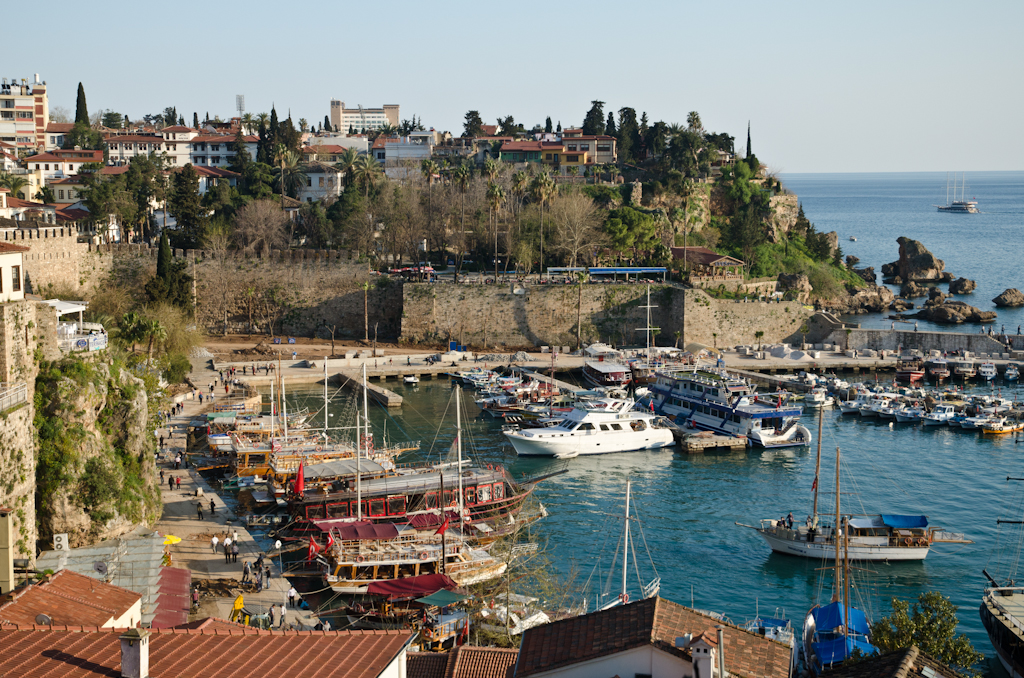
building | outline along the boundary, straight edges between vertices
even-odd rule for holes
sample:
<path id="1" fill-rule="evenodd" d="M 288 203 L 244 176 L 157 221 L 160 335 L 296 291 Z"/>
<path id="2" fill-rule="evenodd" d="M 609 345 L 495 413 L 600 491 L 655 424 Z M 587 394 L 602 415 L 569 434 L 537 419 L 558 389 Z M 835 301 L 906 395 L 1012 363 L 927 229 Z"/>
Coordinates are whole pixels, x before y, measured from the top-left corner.
<path id="1" fill-rule="evenodd" d="M 53 192 L 57 204 L 68 204 L 77 202 L 81 199 L 80 193 L 85 184 L 80 174 L 76 173 L 72 175 L 51 179 L 46 182 Z M 115 166 L 104 166 L 98 172 L 103 175 L 120 175 L 128 170 L 127 165 L 117 165 Z"/>
<path id="2" fill-rule="evenodd" d="M 23 268 L 23 253 L 29 251 L 29 248 L 0 241 L 0 303 L 12 301 L 18 301 L 24 299 Z M 0 189 L 0 198 L 4 198 L 6 189 Z M 0 614 L 0 619 L 4 618 Z"/>
<path id="3" fill-rule="evenodd" d="M 386 167 L 396 167 L 408 163 L 418 164 L 424 160 L 432 157 L 434 146 L 431 142 L 431 137 L 416 137 L 377 137 L 371 149 L 372 156 Z"/>
<path id="4" fill-rule="evenodd" d="M 740 260 L 726 255 L 721 255 L 705 247 L 672 247 L 671 252 L 674 263 L 678 263 L 680 269 L 689 272 L 689 280 L 694 283 L 734 280 L 742 279 L 746 263 Z"/>
<path id="5" fill-rule="evenodd" d="M 360 105 L 353 109 L 346 108 L 343 101 L 332 99 L 330 103 L 330 121 L 333 129 L 337 132 L 344 134 L 353 129 L 355 133 L 379 129 L 386 124 L 397 128 L 399 121 L 399 105 L 384 105 L 380 108 L 365 108 Z"/>
<path id="6" fill-rule="evenodd" d="M 167 157 L 168 164 L 172 166 L 183 166 L 189 163 L 192 148 L 191 143 L 193 139 L 200 135 L 198 131 L 189 127 L 175 125 L 163 128 L 160 133 L 163 138 L 163 150 Z"/>
<path id="7" fill-rule="evenodd" d="M 517 649 L 463 645 L 454 647 L 448 653 L 434 652 L 424 652 L 408 653 L 407 664 L 407 678 L 507 678 L 512 676 L 518 654 Z"/>
<path id="8" fill-rule="evenodd" d="M 241 175 L 239 173 L 220 167 L 193 166 L 197 173 L 199 178 L 199 191 L 200 195 L 204 195 L 215 186 L 222 181 L 227 181 L 230 186 L 237 186 L 237 182 Z"/>
<path id="9" fill-rule="evenodd" d="M 234 149 L 235 135 L 197 135 L 190 140 L 191 150 L 189 162 L 196 166 L 215 166 L 225 167 L 232 163 L 235 154 Z M 243 136 L 251 160 L 255 160 L 257 154 L 259 138 L 253 135 Z"/>
<path id="10" fill-rule="evenodd" d="M 821 674 L 822 678 L 962 678 L 960 674 L 938 660 L 921 651 L 915 644 L 910 647 L 884 654 L 867 657 L 855 663 L 843 664 L 827 669 Z"/>
<path id="11" fill-rule="evenodd" d="M 590 163 L 600 165 L 617 163 L 617 140 L 613 137 L 605 135 L 580 135 L 569 137 L 563 133 L 562 143 L 566 146 L 564 152 L 569 154 L 578 153 L 587 153 Z"/>
<path id="12" fill-rule="evenodd" d="M 16 589 L 6 596 L 6 602 L 0 603 L 0 624 L 33 625 L 42 614 L 54 625 L 70 625 L 106 628 L 134 628 L 141 622 L 141 596 L 137 593 L 65 569 L 47 576 L 43 581 Z"/>
<path id="13" fill-rule="evenodd" d="M 162 135 L 151 135 L 132 134 L 112 136 L 106 139 L 108 147 L 108 165 L 127 165 L 132 158 L 139 156 L 147 156 L 153 154 L 161 154 L 164 150 L 164 139 Z"/>
<path id="14" fill-rule="evenodd" d="M 19 149 L 44 149 L 46 145 L 46 129 L 49 119 L 48 101 L 45 83 L 39 81 L 39 75 L 35 74 L 33 81 L 30 85 L 24 77 L 19 84 L 16 79 L 0 78 L 0 141 L 15 145 Z"/>
<path id="15" fill-rule="evenodd" d="M 323 200 L 332 200 L 340 197 L 342 191 L 343 175 L 342 171 L 326 163 L 313 161 L 303 164 L 303 171 L 306 176 L 306 185 L 300 188 L 298 192 L 298 199 L 303 202 L 311 202 Z"/>
<path id="16" fill-rule="evenodd" d="M 77 629 L 20 625 L 0 627 L 0 676 L 57 675 L 63 678 L 179 678 L 219 678 L 226 675 L 245 674 L 285 675 L 291 678 L 406 678 L 406 650 L 415 635 L 407 631 L 264 631 L 241 627 L 236 630 L 224 627 L 113 631 L 86 627 Z"/>
<path id="17" fill-rule="evenodd" d="M 52 180 L 66 177 L 74 174 L 81 169 L 82 164 L 93 163 L 104 163 L 104 153 L 100 150 L 84 150 L 76 147 L 75 149 L 57 149 L 32 156 L 25 159 L 26 166 L 29 171 L 36 174 L 40 180 L 40 184 L 45 184 Z"/>
<path id="18" fill-rule="evenodd" d="M 718 619 L 660 598 L 655 597 L 532 628 L 524 632 L 514 675 L 518 678 L 533 676 L 578 678 L 645 675 L 653 678 L 709 678 L 718 673 L 717 666 L 722 662 L 728 675 L 753 678 L 790 678 L 795 651 L 789 646 L 723 622 Z"/>
<path id="19" fill-rule="evenodd" d="M 51 122 L 47 124 L 45 131 L 45 141 L 43 151 L 49 151 L 63 147 L 65 139 L 65 135 L 71 131 L 74 126 L 74 123 L 57 123 Z"/>

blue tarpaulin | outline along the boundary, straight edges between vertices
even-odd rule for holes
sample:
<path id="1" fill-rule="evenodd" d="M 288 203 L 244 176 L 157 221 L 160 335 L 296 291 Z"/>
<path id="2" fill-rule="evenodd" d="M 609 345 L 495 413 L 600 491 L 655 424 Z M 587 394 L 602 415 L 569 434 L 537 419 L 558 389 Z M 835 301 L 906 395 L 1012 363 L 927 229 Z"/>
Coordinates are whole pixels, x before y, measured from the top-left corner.
<path id="1" fill-rule="evenodd" d="M 816 608 L 811 612 L 815 623 L 815 627 L 819 633 L 830 631 L 844 625 L 845 609 L 841 602 L 835 602 Z M 869 631 L 869 626 L 864 612 L 855 608 L 850 608 L 850 615 L 851 619 L 848 628 L 850 632 L 868 635 Z"/>
<path id="2" fill-rule="evenodd" d="M 927 517 L 922 515 L 892 515 L 882 514 L 881 517 L 884 524 L 890 528 L 899 529 L 926 528 L 928 525 Z"/>
<path id="3" fill-rule="evenodd" d="M 856 648 L 866 655 L 872 655 L 878 652 L 877 648 L 864 640 L 852 637 L 839 637 L 832 640 L 823 641 L 812 644 L 814 653 L 819 663 L 824 667 L 831 664 L 843 662 Z"/>
<path id="4" fill-rule="evenodd" d="M 667 273 L 666 267 L 591 267 L 588 272 L 593 275 L 620 274 L 655 273 Z"/>

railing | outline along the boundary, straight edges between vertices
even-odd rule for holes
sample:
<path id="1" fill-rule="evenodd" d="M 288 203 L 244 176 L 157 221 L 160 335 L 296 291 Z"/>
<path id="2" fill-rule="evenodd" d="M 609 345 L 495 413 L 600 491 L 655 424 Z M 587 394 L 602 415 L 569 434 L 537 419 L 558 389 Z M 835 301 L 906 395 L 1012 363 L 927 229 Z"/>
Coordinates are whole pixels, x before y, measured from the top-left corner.
<path id="1" fill-rule="evenodd" d="M 21 404 L 27 401 L 27 385 L 23 383 L 6 383 L 0 382 L 0 412 L 5 411 Z"/>
<path id="2" fill-rule="evenodd" d="M 89 352 L 107 349 L 108 339 L 108 335 L 104 334 L 74 334 L 76 335 L 62 336 L 58 337 L 58 345 L 61 351 L 66 353 L 73 352 Z"/>

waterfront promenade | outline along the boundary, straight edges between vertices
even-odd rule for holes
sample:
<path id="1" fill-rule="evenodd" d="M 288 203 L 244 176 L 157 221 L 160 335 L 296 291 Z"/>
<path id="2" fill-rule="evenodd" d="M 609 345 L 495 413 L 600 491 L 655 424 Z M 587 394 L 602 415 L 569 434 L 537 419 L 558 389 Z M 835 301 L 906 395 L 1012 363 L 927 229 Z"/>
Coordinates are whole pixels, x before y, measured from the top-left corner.
<path id="1" fill-rule="evenodd" d="M 197 400 L 185 399 L 183 413 L 171 418 L 167 427 L 157 429 L 157 436 L 164 435 L 164 449 L 158 460 L 158 472 L 162 469 L 166 477 L 161 487 L 163 514 L 156 527 L 160 534 L 177 536 L 181 541 L 168 548 L 173 565 L 187 567 L 191 572 L 193 584 L 199 582 L 210 583 L 201 587 L 200 610 L 198 615 L 190 615 L 190 620 L 208 617 L 229 618 L 236 598 L 241 592 L 247 610 L 254 614 L 266 613 L 270 605 L 286 604 L 286 625 L 301 629 L 310 629 L 319 622 L 309 610 L 287 608 L 288 581 L 281 576 L 280 561 L 263 551 L 244 526 L 243 521 L 230 510 L 216 491 L 193 468 L 174 470 L 174 455 L 185 450 L 185 424 L 202 410 Z M 266 554 L 264 562 L 271 564 L 271 576 L 268 587 L 259 593 L 243 591 L 241 585 L 243 561 L 254 562 L 262 552 Z M 211 546 L 211 537 L 216 536 L 222 545 L 225 536 L 236 532 L 238 539 L 239 551 L 237 563 L 227 563 L 221 546 L 215 553 Z M 181 479 L 180 489 L 170 490 L 166 479 L 169 475 Z M 197 520 L 197 504 L 202 501 L 204 520 Z M 275 610 L 275 629 L 279 618 L 279 610 Z M 215 509 L 211 515 L 210 506 L 212 499 Z M 196 496 L 200 488 L 203 496 Z"/>

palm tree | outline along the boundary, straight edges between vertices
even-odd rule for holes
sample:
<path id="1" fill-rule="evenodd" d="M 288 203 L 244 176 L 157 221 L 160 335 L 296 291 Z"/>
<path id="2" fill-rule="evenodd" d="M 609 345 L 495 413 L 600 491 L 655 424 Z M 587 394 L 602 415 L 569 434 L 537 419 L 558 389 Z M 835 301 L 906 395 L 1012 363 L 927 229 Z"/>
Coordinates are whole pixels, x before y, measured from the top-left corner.
<path id="1" fill-rule="evenodd" d="M 246 134 L 252 134 L 254 129 L 255 119 L 252 113 L 244 113 L 241 118 L 241 122 Z"/>
<path id="2" fill-rule="evenodd" d="M 35 198 L 37 200 L 47 204 L 54 203 L 56 199 L 52 188 L 48 186 L 44 186 L 36 193 Z"/>
<path id="3" fill-rule="evenodd" d="M 4 187 L 9 189 L 12 197 L 20 198 L 24 199 L 26 196 L 21 193 L 28 187 L 29 183 L 25 177 L 4 172 L 0 174 L 0 187 Z"/>
<path id="4" fill-rule="evenodd" d="M 363 184 L 364 188 L 364 198 L 368 198 L 368 192 L 371 185 L 375 184 L 381 175 L 382 169 L 380 163 L 368 154 L 358 156 L 353 165 L 353 172 L 357 180 Z"/>
<path id="5" fill-rule="evenodd" d="M 300 118 L 299 121 L 300 132 L 306 132 L 308 127 L 308 123 L 307 119 L 303 118 Z"/>
<path id="6" fill-rule="evenodd" d="M 567 170 L 570 176 L 577 177 L 579 176 L 580 170 L 579 166 L 570 166 Z"/>
<path id="7" fill-rule="evenodd" d="M 345 185 L 348 185 L 351 172 L 359 156 L 357 151 L 353 148 L 346 148 L 339 158 L 339 161 L 333 166 L 342 171 L 345 178 Z"/>
<path id="8" fill-rule="evenodd" d="M 140 332 L 142 336 L 148 339 L 147 358 L 147 366 L 151 365 L 154 345 L 163 342 L 167 337 L 167 333 L 166 329 L 158 320 L 152 319 L 141 320 Z"/>
<path id="9" fill-rule="evenodd" d="M 543 252 L 544 240 L 544 209 L 545 203 L 549 201 L 553 195 L 555 187 L 554 182 L 550 175 L 547 171 L 542 171 L 534 180 L 531 187 L 533 194 L 535 200 L 539 203 L 541 211 L 540 230 L 540 255 L 539 276 L 543 276 L 543 260 L 544 256 Z"/>
<path id="10" fill-rule="evenodd" d="M 264 112 L 256 115 L 254 120 L 258 123 L 258 127 L 266 127 L 269 123 L 270 118 L 269 114 Z"/>
<path id="11" fill-rule="evenodd" d="M 123 315 L 118 324 L 118 340 L 131 348 L 133 354 L 135 350 L 135 344 L 144 339 L 142 318 L 135 312 L 130 312 Z"/>
<path id="12" fill-rule="evenodd" d="M 461 225 L 460 236 L 456 240 L 459 250 L 456 255 L 457 261 L 456 269 L 454 275 L 454 279 L 457 284 L 458 280 L 458 275 L 461 264 L 464 248 L 465 220 L 465 198 L 468 187 L 472 177 L 472 172 L 467 164 L 461 164 L 452 173 L 453 178 L 461 193 Z"/>
<path id="13" fill-rule="evenodd" d="M 282 201 L 282 207 L 284 207 L 286 191 L 295 195 L 301 187 L 306 185 L 308 178 L 303 169 L 300 155 L 295 151 L 288 149 L 282 144 L 278 144 L 276 150 L 276 161 L 280 167 L 276 170 L 277 177 L 276 181 L 281 189 Z"/>
<path id="14" fill-rule="evenodd" d="M 490 182 L 494 181 L 500 169 L 499 163 L 493 159 L 489 158 L 484 162 L 484 173 L 487 175 Z"/>
<path id="15" fill-rule="evenodd" d="M 616 177 L 621 173 L 619 169 L 616 165 L 612 164 L 608 166 L 608 169 L 611 183 L 615 183 Z"/>
<path id="16" fill-rule="evenodd" d="M 492 212 L 494 216 L 494 281 L 497 285 L 498 279 L 498 211 L 505 197 L 504 191 L 501 186 L 491 181 L 488 186 L 487 197 Z"/>
<path id="17" fill-rule="evenodd" d="M 529 185 L 529 175 L 524 171 L 521 170 L 514 173 L 512 177 L 512 190 L 516 198 L 517 238 L 522 226 L 520 222 L 521 216 L 523 199 Z"/>

